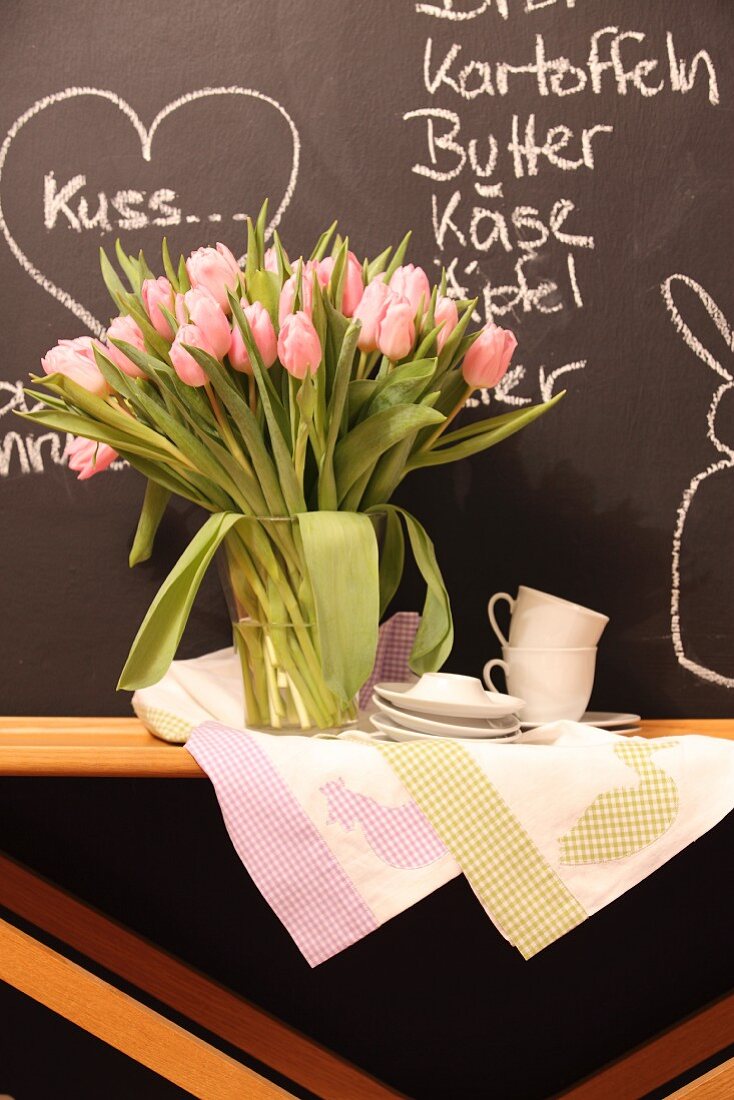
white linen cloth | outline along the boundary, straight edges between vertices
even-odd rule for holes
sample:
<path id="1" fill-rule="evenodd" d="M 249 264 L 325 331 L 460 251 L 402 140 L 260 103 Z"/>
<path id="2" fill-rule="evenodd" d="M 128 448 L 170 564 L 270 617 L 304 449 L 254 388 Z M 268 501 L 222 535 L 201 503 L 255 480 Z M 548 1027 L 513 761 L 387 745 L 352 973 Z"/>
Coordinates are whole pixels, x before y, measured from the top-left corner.
<path id="1" fill-rule="evenodd" d="M 734 806 L 734 742 L 683 733 L 656 740 L 624 736 L 564 721 L 527 733 L 521 742 L 460 744 L 444 740 L 392 744 L 375 741 L 366 731 L 348 730 L 334 738 L 244 731 L 239 664 L 231 650 L 192 660 L 175 662 L 159 684 L 134 694 L 134 711 L 156 735 L 183 741 L 213 782 L 228 832 L 243 863 L 312 966 L 323 962 L 463 871 L 493 924 L 528 959 L 629 889 L 718 823 Z"/>

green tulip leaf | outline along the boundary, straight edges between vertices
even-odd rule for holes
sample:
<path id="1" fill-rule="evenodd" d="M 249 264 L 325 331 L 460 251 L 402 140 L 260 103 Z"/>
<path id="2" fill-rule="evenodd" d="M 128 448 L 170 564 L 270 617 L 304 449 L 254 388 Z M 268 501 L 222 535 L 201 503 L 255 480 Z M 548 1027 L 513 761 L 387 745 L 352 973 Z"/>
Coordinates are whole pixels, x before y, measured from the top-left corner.
<path id="1" fill-rule="evenodd" d="M 384 408 L 388 408 L 400 404 L 410 404 L 417 400 L 425 390 L 436 369 L 437 360 L 433 358 L 419 359 L 398 365 L 385 377 L 376 383 L 376 389 L 369 406 L 369 415 L 373 414 Z"/>
<path id="2" fill-rule="evenodd" d="M 357 341 L 361 327 L 359 322 L 352 322 L 345 332 L 334 375 L 334 380 L 328 410 L 328 430 L 319 479 L 318 490 L 319 508 L 335 510 L 338 503 L 336 481 L 334 469 L 334 453 L 343 421 Z"/>
<path id="3" fill-rule="evenodd" d="M 371 674 L 377 648 L 380 598 L 377 542 L 372 521 L 364 514 L 340 511 L 303 512 L 297 516 L 314 600 L 320 652 L 325 682 L 345 703 L 351 700 Z"/>
<path id="4" fill-rule="evenodd" d="M 166 276 L 171 284 L 175 293 L 179 293 L 179 283 L 178 276 L 172 262 L 166 237 L 164 236 L 162 242 L 162 257 Z"/>
<path id="5" fill-rule="evenodd" d="M 156 533 L 170 498 L 171 494 L 169 490 L 165 489 L 159 484 L 149 479 L 147 483 L 144 499 L 132 547 L 129 556 L 129 565 L 132 567 L 150 558 Z"/>
<path id="6" fill-rule="evenodd" d="M 342 501 L 353 484 L 369 469 L 373 467 L 378 457 L 403 438 L 427 426 L 440 424 L 446 418 L 440 413 L 420 405 L 398 405 L 381 410 L 355 426 L 338 444 L 334 454 L 334 462 L 338 500 Z"/>
<path id="7" fill-rule="evenodd" d="M 324 258 L 330 241 L 337 227 L 337 221 L 334 221 L 328 229 L 321 234 L 311 254 L 310 259 L 315 261 L 319 261 Z"/>
<path id="8" fill-rule="evenodd" d="M 501 425 L 493 427 L 491 420 L 486 424 L 484 432 L 477 431 L 462 437 L 458 442 L 451 439 L 460 432 L 451 433 L 445 439 L 440 436 L 434 447 L 425 451 L 417 451 L 408 461 L 407 470 L 450 463 L 473 455 L 491 447 L 519 431 L 547 412 L 564 397 L 566 391 L 562 391 L 547 402 L 527 408 L 523 408 L 505 416 Z"/>
<path id="9" fill-rule="evenodd" d="M 411 669 L 419 675 L 440 669 L 450 654 L 453 644 L 453 624 L 449 597 L 436 558 L 434 546 L 420 523 L 410 513 L 394 505 L 378 505 L 369 511 L 391 513 L 403 518 L 416 564 L 426 584 L 426 596 L 420 624 L 409 659 Z M 393 566 L 393 581 L 395 571 Z"/>
<path id="10" fill-rule="evenodd" d="M 196 595 L 208 567 L 221 542 L 237 522 L 241 522 L 244 517 L 235 513 L 216 513 L 209 518 L 192 540 L 157 593 L 136 635 L 118 683 L 118 690 L 136 690 L 159 682 L 167 670 L 175 655 Z"/>
<path id="11" fill-rule="evenodd" d="M 380 606 L 380 619 L 382 619 L 399 586 L 404 570 L 405 545 L 402 523 L 398 514 L 394 509 L 387 509 L 384 513 L 384 531 L 379 564 Z M 373 514 L 380 514 L 378 508 Z"/>

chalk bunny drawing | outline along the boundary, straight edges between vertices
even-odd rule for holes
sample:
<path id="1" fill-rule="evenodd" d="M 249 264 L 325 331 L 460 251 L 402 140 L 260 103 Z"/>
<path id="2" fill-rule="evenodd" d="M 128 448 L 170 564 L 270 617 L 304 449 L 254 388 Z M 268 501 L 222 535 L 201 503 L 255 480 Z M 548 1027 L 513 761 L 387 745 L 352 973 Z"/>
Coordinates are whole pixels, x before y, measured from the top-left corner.
<path id="1" fill-rule="evenodd" d="M 560 838 L 561 863 L 573 865 L 603 862 L 631 855 L 648 846 L 664 834 L 676 818 L 679 807 L 678 788 L 673 779 L 653 762 L 653 753 L 674 746 L 676 741 L 660 741 L 647 744 L 628 742 L 615 745 L 614 753 L 640 776 L 640 783 L 635 787 L 619 787 L 598 795 L 581 816 L 568 834 Z"/>
<path id="2" fill-rule="evenodd" d="M 734 333 L 724 314 L 713 299 L 699 283 L 684 274 L 672 274 L 661 286 L 662 295 L 674 326 L 686 345 L 722 380 L 715 392 L 707 416 L 707 437 L 722 457 L 694 476 L 685 491 L 678 509 L 672 549 L 671 626 L 672 639 L 676 657 L 682 666 L 701 678 L 728 688 L 734 687 L 734 678 L 702 665 L 686 654 L 680 619 L 681 567 L 681 548 L 688 513 L 695 495 L 702 483 L 722 470 L 734 466 L 734 449 L 722 440 L 717 433 L 716 417 L 722 397 L 734 387 L 734 375 L 694 333 L 685 322 L 674 300 L 673 291 L 677 283 L 686 286 L 696 294 L 721 337 L 730 355 L 734 350 Z"/>
<path id="3" fill-rule="evenodd" d="M 446 853 L 446 849 L 415 802 L 411 801 L 394 807 L 384 806 L 369 797 L 349 789 L 342 778 L 327 782 L 320 790 L 328 800 L 328 824 L 338 823 L 349 833 L 357 824 L 361 826 L 363 835 L 373 852 L 385 863 L 401 869 L 416 869 L 434 862 Z"/>

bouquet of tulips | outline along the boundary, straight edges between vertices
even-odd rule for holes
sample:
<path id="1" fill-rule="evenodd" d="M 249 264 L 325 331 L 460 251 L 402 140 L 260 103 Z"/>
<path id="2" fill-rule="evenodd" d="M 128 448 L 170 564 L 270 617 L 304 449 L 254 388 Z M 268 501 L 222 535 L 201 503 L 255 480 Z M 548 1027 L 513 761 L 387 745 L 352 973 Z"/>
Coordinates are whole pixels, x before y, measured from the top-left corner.
<path id="1" fill-rule="evenodd" d="M 69 444 L 69 466 L 86 479 L 121 456 L 146 477 L 147 486 L 129 564 L 149 558 L 157 527 L 172 493 L 194 502 L 210 514 L 159 591 L 133 643 L 118 686 L 131 689 L 158 682 L 174 655 L 201 580 L 216 551 L 226 562 L 237 650 L 242 660 L 248 723 L 273 727 L 330 728 L 355 717 L 355 695 L 373 668 L 379 620 L 398 587 L 403 569 L 405 532 L 428 591 L 410 663 L 419 674 L 442 666 L 454 636 L 450 606 L 431 542 L 418 520 L 389 500 L 409 471 L 462 459 L 500 442 L 547 410 L 555 400 L 448 430 L 474 390 L 495 385 L 506 371 L 517 341 L 494 324 L 469 332 L 475 301 L 457 301 L 446 295 L 446 278 L 432 288 L 422 268 L 403 264 L 408 240 L 361 263 L 333 226 L 320 237 L 309 259 L 290 260 L 276 232 L 273 246 L 265 248 L 266 204 L 255 222 L 248 222 L 248 247 L 243 269 L 225 245 L 200 249 L 174 266 L 163 240 L 164 275 L 154 277 L 143 255 L 129 256 L 117 245 L 118 272 L 102 250 L 102 275 L 120 314 L 110 323 L 104 343 L 87 337 L 61 341 L 42 359 L 44 392 L 26 391 L 39 404 L 26 418 L 77 437 Z"/>

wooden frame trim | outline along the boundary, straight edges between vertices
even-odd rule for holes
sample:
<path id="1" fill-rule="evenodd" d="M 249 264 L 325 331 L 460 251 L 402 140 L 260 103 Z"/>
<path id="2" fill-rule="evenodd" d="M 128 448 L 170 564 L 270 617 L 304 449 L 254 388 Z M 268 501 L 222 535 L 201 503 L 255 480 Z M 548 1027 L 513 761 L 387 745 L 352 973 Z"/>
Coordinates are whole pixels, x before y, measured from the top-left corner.
<path id="1" fill-rule="evenodd" d="M 0 717 L 0 776 L 43 776 L 145 778 L 206 778 L 205 774 L 187 750 L 183 746 L 166 743 L 152 736 L 137 718 L 19 717 Z M 734 721 L 721 719 L 655 719 L 642 722 L 641 735 L 648 737 L 668 736 L 683 733 L 700 733 L 715 737 L 734 739 Z"/>
<path id="2" fill-rule="evenodd" d="M 0 854 L 0 905 L 82 954 L 265 1065 L 326 1100 L 396 1100 L 399 1095 L 354 1066 L 142 938 L 8 858 Z"/>
<path id="3" fill-rule="evenodd" d="M 557 1100 L 618 1100 L 637 1100 L 651 1091 L 662 1086 L 724 1050 L 734 1040 L 734 993 L 725 996 L 667 1029 L 559 1095 Z"/>
<path id="4" fill-rule="evenodd" d="M 734 1094 L 734 1057 L 721 1064 L 695 1080 L 690 1082 L 675 1092 L 670 1094 L 667 1100 L 707 1100 L 729 1100 Z"/>
<path id="5" fill-rule="evenodd" d="M 5 921 L 0 920 L 0 978 L 47 1007 L 202 1100 L 232 1100 L 246 1096 L 255 1100 L 284 1100 L 292 1095 L 169 1020 Z"/>
<path id="6" fill-rule="evenodd" d="M 152 736 L 137 718 L 46 718 L 24 717 L 16 718 L 0 717 L 0 775 L 37 777 L 42 776 L 142 778 L 206 778 L 205 774 L 188 751 L 180 745 L 169 744 Z"/>
<path id="7" fill-rule="evenodd" d="M 0 902 L 193 1021 L 326 1100 L 386 1100 L 399 1094 L 139 937 L 8 860 L 0 858 Z M 0 718 L 0 775 L 153 778 L 205 778 L 204 773 L 184 747 L 166 744 L 152 737 L 135 718 Z M 569 1100 L 633 1100 L 662 1085 L 723 1050 L 734 1037 L 734 998 L 732 994 L 700 1011 L 561 1094 Z M 734 719 L 655 719 L 642 722 L 642 736 L 655 737 L 694 733 L 734 740 Z"/>

